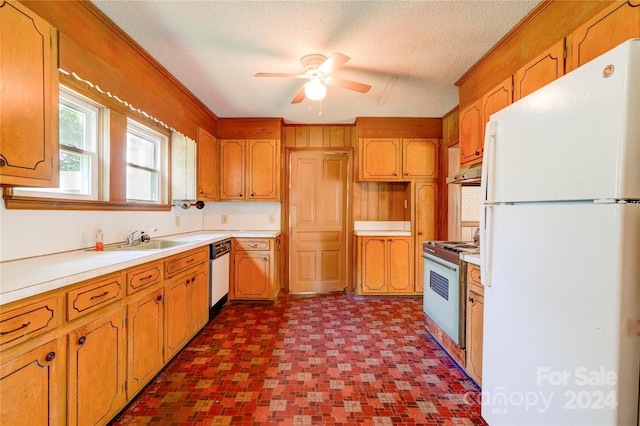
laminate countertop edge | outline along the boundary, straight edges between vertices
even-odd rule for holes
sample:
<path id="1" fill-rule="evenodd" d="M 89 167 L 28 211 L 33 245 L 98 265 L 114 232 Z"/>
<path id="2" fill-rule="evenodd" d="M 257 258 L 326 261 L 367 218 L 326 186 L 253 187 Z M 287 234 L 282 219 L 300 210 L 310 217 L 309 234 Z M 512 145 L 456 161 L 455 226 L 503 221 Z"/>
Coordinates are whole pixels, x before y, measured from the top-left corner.
<path id="1" fill-rule="evenodd" d="M 184 242 L 184 244 L 168 248 L 151 250 L 112 250 L 98 251 L 84 249 L 29 258 L 0 262 L 0 306 L 104 275 L 184 252 L 232 237 L 245 238 L 276 238 L 281 231 L 198 231 L 189 233 L 171 235 L 154 238 L 152 240 L 167 240 Z"/>

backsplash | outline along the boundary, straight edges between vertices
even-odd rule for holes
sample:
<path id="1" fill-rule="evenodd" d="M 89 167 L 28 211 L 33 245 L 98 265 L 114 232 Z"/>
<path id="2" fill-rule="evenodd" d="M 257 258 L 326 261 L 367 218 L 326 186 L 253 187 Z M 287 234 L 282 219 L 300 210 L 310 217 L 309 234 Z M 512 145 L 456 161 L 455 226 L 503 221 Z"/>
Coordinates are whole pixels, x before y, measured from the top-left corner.
<path id="1" fill-rule="evenodd" d="M 225 203 L 206 202 L 204 209 L 174 207 L 166 212 L 124 211 L 83 211 L 61 210 L 6 210 L 3 200 L 0 200 L 0 262 L 93 247 L 95 243 L 95 235 L 98 225 L 102 225 L 105 244 L 123 241 L 130 232 L 137 230 L 148 231 L 152 238 L 204 230 L 280 230 L 280 203 L 245 202 Z M 227 214 L 227 224 L 220 223 L 222 214 Z M 155 227 L 159 230 L 151 232 Z"/>
<path id="2" fill-rule="evenodd" d="M 463 186 L 461 192 L 461 222 L 475 222 L 479 221 L 480 209 L 481 188 L 478 186 Z"/>

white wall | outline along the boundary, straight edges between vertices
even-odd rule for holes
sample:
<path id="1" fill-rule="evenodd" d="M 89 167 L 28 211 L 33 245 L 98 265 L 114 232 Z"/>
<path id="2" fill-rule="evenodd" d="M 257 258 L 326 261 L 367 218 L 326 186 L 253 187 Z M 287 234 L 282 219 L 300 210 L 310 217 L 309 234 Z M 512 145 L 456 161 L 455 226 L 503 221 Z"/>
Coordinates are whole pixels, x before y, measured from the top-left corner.
<path id="1" fill-rule="evenodd" d="M 7 210 L 0 199 L 0 262 L 67 251 L 78 250 L 94 246 L 96 228 L 102 224 L 105 244 L 123 241 L 130 232 L 137 230 L 148 231 L 152 238 L 175 234 L 206 230 L 280 230 L 280 203 L 255 203 L 251 202 L 221 203 L 205 203 L 204 209 L 174 207 L 170 212 L 105 211 L 31 210 Z M 221 224 L 221 214 L 227 214 L 227 224 Z M 268 222 L 271 215 L 274 219 L 273 223 Z M 154 228 L 158 228 L 157 232 L 149 232 Z"/>
<path id="2" fill-rule="evenodd" d="M 208 203 L 204 209 L 204 214 L 203 229 L 206 230 L 280 230 L 281 204 L 277 202 L 219 202 L 217 203 Z M 223 215 L 227 215 L 227 223 L 223 225 L 222 220 Z"/>

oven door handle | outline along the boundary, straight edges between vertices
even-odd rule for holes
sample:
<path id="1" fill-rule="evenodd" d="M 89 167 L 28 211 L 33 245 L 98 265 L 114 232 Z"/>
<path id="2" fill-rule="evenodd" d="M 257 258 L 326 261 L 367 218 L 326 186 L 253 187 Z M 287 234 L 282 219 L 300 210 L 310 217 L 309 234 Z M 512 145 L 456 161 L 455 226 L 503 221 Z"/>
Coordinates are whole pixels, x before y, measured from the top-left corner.
<path id="1" fill-rule="evenodd" d="M 456 267 L 452 267 L 448 265 L 444 264 L 433 259 L 423 255 L 423 258 L 449 270 L 453 271 L 457 271 L 457 269 Z"/>

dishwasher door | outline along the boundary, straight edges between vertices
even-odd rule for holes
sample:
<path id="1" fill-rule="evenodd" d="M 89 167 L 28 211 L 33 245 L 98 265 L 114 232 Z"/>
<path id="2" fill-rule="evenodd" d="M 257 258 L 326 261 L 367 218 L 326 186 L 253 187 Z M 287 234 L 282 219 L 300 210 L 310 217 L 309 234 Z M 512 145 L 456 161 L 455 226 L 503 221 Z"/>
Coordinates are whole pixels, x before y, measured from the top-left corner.
<path id="1" fill-rule="evenodd" d="M 226 240 L 211 245 L 210 274 L 210 310 L 215 307 L 217 311 L 226 301 L 225 297 L 229 291 L 229 278 L 230 258 L 229 253 L 231 248 L 231 244 L 230 240 Z"/>

